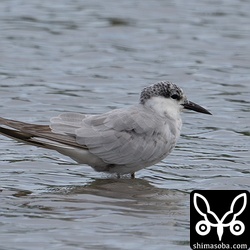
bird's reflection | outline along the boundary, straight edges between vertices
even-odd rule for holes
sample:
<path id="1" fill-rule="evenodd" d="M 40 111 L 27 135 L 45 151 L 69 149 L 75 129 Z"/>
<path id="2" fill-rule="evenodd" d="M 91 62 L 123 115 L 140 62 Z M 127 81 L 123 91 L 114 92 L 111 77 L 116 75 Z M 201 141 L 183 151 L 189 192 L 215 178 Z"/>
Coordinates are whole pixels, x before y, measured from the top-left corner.
<path id="1" fill-rule="evenodd" d="M 63 199 L 69 199 L 69 197 L 77 197 L 77 202 L 86 202 L 86 196 L 92 196 L 91 202 L 99 204 L 101 202 L 118 206 L 123 206 L 140 209 L 151 210 L 169 210 L 170 213 L 176 213 L 179 209 L 183 208 L 183 200 L 188 199 L 188 194 L 182 191 L 171 189 L 164 189 L 156 187 L 150 184 L 147 180 L 141 179 L 125 179 L 106 178 L 102 179 L 97 179 L 85 185 L 72 185 L 65 187 L 50 187 L 49 192 L 54 194 L 61 195 L 61 198 L 64 197 Z"/>

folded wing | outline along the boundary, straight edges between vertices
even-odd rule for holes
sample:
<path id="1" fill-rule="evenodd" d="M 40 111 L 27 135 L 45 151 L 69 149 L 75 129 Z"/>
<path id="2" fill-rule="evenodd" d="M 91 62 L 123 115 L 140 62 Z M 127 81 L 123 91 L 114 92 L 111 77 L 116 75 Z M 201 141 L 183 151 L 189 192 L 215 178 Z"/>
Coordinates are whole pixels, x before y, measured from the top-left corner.
<path id="1" fill-rule="evenodd" d="M 102 115 L 86 116 L 80 114 L 70 113 L 63 114 L 58 117 L 51 119 L 51 127 L 53 132 L 63 134 L 75 135 L 77 143 L 85 146 L 88 148 L 89 152 L 100 158 L 105 162 L 109 164 L 125 165 L 132 164 L 138 164 L 142 162 L 153 161 L 162 157 L 166 153 L 158 149 L 164 149 L 164 144 L 166 144 L 166 136 L 162 132 L 163 121 L 161 117 L 148 111 L 146 112 L 144 107 L 138 105 L 127 109 L 120 109 L 111 111 Z"/>

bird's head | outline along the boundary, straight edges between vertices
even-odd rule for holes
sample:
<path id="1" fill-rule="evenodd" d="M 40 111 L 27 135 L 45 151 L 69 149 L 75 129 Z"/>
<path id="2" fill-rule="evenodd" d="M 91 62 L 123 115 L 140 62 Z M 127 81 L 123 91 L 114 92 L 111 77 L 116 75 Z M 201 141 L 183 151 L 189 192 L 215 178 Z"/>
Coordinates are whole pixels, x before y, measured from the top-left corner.
<path id="1" fill-rule="evenodd" d="M 168 81 L 162 81 L 149 86 L 144 88 L 141 93 L 140 100 L 140 104 L 144 104 L 149 101 L 156 100 L 158 100 L 156 99 L 163 101 L 160 103 L 163 103 L 169 106 L 169 109 L 180 111 L 184 110 L 182 109 L 187 109 L 206 114 L 211 114 L 209 111 L 197 104 L 193 102 L 189 101 L 183 92 L 183 90 L 173 83 Z"/>

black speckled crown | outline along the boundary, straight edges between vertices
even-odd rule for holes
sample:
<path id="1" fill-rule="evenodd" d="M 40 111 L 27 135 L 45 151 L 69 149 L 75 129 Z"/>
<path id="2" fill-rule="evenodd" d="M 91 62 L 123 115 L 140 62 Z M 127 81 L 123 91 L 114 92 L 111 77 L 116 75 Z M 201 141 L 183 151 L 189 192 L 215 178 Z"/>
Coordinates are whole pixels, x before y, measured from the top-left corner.
<path id="1" fill-rule="evenodd" d="M 173 83 L 168 81 L 161 81 L 163 82 L 159 82 L 144 88 L 141 93 L 140 99 L 140 103 L 143 104 L 144 104 L 146 100 L 150 99 L 152 97 L 161 96 L 167 98 L 168 98 L 173 95 L 177 95 L 181 98 L 178 99 L 181 99 L 184 95 L 182 89 Z"/>

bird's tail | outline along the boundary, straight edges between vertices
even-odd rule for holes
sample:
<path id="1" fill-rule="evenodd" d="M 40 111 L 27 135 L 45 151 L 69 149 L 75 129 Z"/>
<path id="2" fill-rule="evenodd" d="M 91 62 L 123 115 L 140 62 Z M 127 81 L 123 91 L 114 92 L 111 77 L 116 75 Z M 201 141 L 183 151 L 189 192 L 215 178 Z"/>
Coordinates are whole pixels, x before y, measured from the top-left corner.
<path id="1" fill-rule="evenodd" d="M 46 144 L 45 146 L 44 143 L 39 142 L 35 141 L 32 140 L 32 135 L 26 133 L 11 129 L 8 129 L 0 126 L 0 134 L 1 134 L 8 137 L 12 139 L 14 139 L 20 142 L 22 142 L 36 146 L 42 147 L 46 148 Z"/>
<path id="2" fill-rule="evenodd" d="M 57 150 L 58 152 L 58 148 L 81 148 L 86 149 L 86 146 L 77 144 L 74 136 L 70 135 L 57 134 L 51 131 L 51 128 L 47 125 L 39 125 L 27 123 L 22 122 L 3 118 L 0 117 L 0 134 L 11 138 L 23 143 L 29 144 L 40 147 Z"/>

